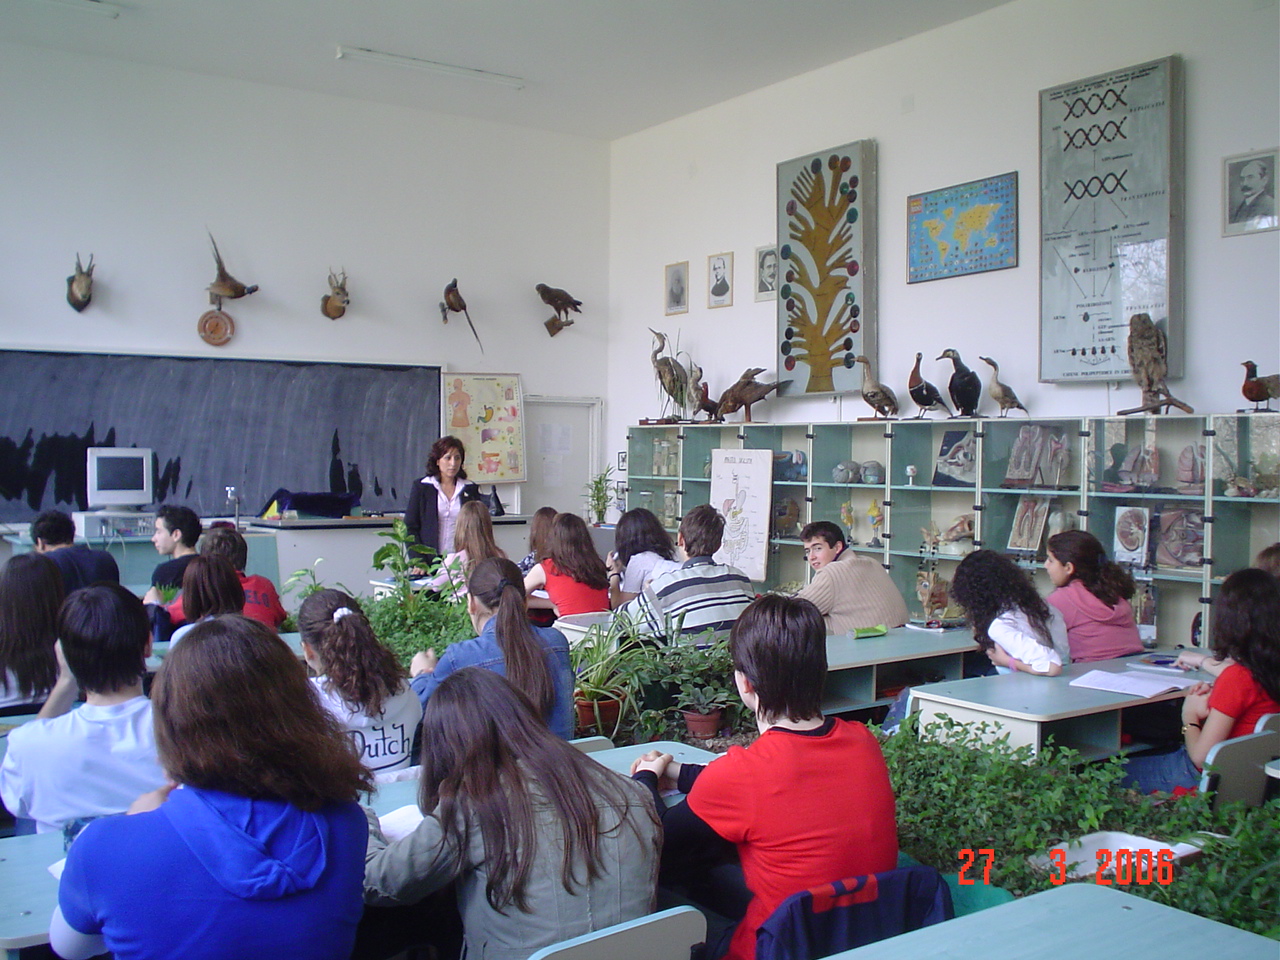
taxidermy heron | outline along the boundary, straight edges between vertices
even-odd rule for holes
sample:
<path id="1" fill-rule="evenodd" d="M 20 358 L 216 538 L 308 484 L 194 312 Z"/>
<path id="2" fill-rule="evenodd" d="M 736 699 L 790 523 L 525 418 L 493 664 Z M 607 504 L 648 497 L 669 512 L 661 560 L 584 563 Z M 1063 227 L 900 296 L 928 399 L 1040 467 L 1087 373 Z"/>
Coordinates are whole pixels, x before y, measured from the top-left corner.
<path id="1" fill-rule="evenodd" d="M 671 400 L 682 414 L 687 408 L 689 396 L 689 382 L 688 371 L 672 356 L 661 356 L 668 346 L 668 337 L 664 334 L 649 328 L 655 337 L 656 345 L 651 354 L 651 362 L 661 389 Z"/>

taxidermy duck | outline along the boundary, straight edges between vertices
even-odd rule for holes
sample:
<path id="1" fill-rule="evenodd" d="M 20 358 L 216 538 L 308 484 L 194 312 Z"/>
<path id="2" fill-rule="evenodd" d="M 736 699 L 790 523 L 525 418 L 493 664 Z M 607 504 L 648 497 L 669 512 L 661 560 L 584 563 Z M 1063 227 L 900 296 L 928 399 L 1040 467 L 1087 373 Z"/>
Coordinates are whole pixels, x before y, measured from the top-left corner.
<path id="1" fill-rule="evenodd" d="M 443 321 L 448 324 L 449 312 L 462 313 L 466 319 L 469 327 L 483 354 L 484 349 L 475 327 L 469 316 L 466 303 L 459 291 L 457 278 L 453 278 L 444 290 L 444 300 L 439 303 Z"/>
<path id="2" fill-rule="evenodd" d="M 751 422 L 751 405 L 763 399 L 771 392 L 790 382 L 789 380 L 765 384 L 759 382 L 755 379 L 759 374 L 764 372 L 764 368 L 748 368 L 737 381 L 722 394 L 719 400 L 717 413 L 721 419 L 726 415 L 741 409 L 745 410 L 744 422 Z"/>
<path id="3" fill-rule="evenodd" d="M 535 286 L 535 290 L 545 304 L 552 307 L 555 316 L 544 321 L 544 325 L 553 337 L 566 327 L 572 325 L 575 321 L 567 316 L 569 312 L 580 313 L 581 301 L 574 298 L 563 289 L 553 288 L 544 283 L 540 283 Z"/>
<path id="4" fill-rule="evenodd" d="M 908 383 L 909 394 L 912 400 L 920 407 L 920 411 L 916 418 L 921 420 L 929 410 L 940 408 L 950 417 L 954 415 L 943 399 L 935 385 L 923 379 L 920 368 L 923 353 L 917 352 L 915 356 L 915 364 L 910 375 Z"/>
<path id="5" fill-rule="evenodd" d="M 886 418 L 890 418 L 897 415 L 899 408 L 898 402 L 895 394 L 890 388 L 876 380 L 872 372 L 869 359 L 864 355 L 859 355 L 854 358 L 855 362 L 863 364 L 863 379 L 861 389 L 861 397 L 875 410 L 877 415 Z"/>
<path id="6" fill-rule="evenodd" d="M 87 268 L 82 267 L 80 258 L 77 251 L 75 273 L 67 278 L 67 301 L 78 312 L 82 312 L 90 303 L 92 295 L 92 277 L 94 266 L 94 259 L 91 253 Z"/>
<path id="7" fill-rule="evenodd" d="M 1269 399 L 1280 398 L 1280 373 L 1261 377 L 1257 376 L 1257 364 L 1252 361 L 1244 361 L 1243 365 L 1246 371 L 1246 376 L 1241 389 L 1244 397 L 1254 404 L 1254 411 L 1259 410 L 1258 404 L 1264 404 L 1263 410 L 1270 410 Z M 92 269 L 92 259 L 89 267 Z"/>
<path id="8" fill-rule="evenodd" d="M 328 278 L 330 293 L 322 297 L 321 304 L 322 313 L 329 318 L 335 320 L 343 316 L 350 301 L 345 287 L 347 276 L 344 270 L 339 278 L 331 269 Z"/>
<path id="9" fill-rule="evenodd" d="M 654 369 L 656 378 L 663 392 L 673 403 L 679 412 L 683 413 L 687 405 L 689 397 L 689 382 L 688 371 L 671 355 L 661 355 L 667 350 L 668 338 L 665 334 L 649 328 L 654 336 L 656 345 L 651 354 L 651 363 Z"/>
<path id="10" fill-rule="evenodd" d="M 993 373 L 988 385 L 988 393 L 1000 408 L 1000 417 L 1005 417 L 1010 409 L 1020 409 L 1029 414 L 1026 408 L 1019 400 L 1013 389 L 999 380 L 999 367 L 996 361 L 988 357 L 983 356 L 979 358 L 993 368 Z"/>
<path id="11" fill-rule="evenodd" d="M 210 303 L 221 309 L 223 299 L 237 299 L 253 293 L 259 289 L 258 285 L 246 286 L 228 273 L 226 269 L 215 240 L 210 232 L 209 236 L 213 249 L 217 273 L 214 282 L 207 288 L 210 299 Z"/>
<path id="12" fill-rule="evenodd" d="M 981 394 L 981 383 L 978 374 L 965 365 L 956 349 L 948 348 L 937 359 L 950 359 L 953 364 L 953 372 L 949 382 L 949 392 L 958 416 L 969 417 L 976 416 Z"/>

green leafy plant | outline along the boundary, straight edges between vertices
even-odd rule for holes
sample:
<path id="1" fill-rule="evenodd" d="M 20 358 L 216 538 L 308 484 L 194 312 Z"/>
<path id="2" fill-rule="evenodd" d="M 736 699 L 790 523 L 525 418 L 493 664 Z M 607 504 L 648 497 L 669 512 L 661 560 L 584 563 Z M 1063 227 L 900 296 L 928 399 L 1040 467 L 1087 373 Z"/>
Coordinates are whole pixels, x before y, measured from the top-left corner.
<path id="1" fill-rule="evenodd" d="M 605 726 L 600 721 L 599 701 L 616 700 L 621 704 L 619 715 L 609 736 L 615 736 L 627 718 L 638 714 L 641 688 L 650 666 L 650 648 L 641 641 L 633 623 L 625 614 L 616 613 L 609 621 L 592 625 L 582 639 L 569 650 L 575 677 L 576 698 L 597 703 L 594 709 L 598 728 Z"/>
<path id="2" fill-rule="evenodd" d="M 658 709 L 644 709 L 638 713 L 628 732 L 632 743 L 642 743 L 672 739 L 674 729 L 666 712 Z"/>
<path id="3" fill-rule="evenodd" d="M 288 595 L 296 590 L 299 591 L 299 599 L 304 600 L 315 593 L 326 588 L 324 582 L 320 580 L 317 570 L 318 565 L 323 562 L 325 558 L 320 557 L 315 560 L 311 566 L 297 569 L 283 582 L 281 591 L 284 595 Z M 338 587 L 349 594 L 353 593 L 349 588 L 338 582 Z"/>
<path id="4" fill-rule="evenodd" d="M 609 482 L 614 470 L 613 466 L 609 464 L 603 472 L 593 475 L 585 485 L 585 494 L 589 510 L 594 515 L 595 523 L 603 523 L 605 519 L 610 500 Z"/>
<path id="5" fill-rule="evenodd" d="M 362 605 L 376 636 L 394 652 L 403 665 L 407 666 L 416 652 L 429 648 L 439 654 L 451 643 L 476 636 L 464 603 L 441 600 L 403 604 L 399 596 L 395 593 L 378 599 L 362 599 Z"/>
<path id="6" fill-rule="evenodd" d="M 680 686 L 676 699 L 676 709 L 698 714 L 709 715 L 729 707 L 733 701 L 728 692 L 721 688 L 711 684 L 703 685 L 687 682 Z"/>
<path id="7" fill-rule="evenodd" d="M 371 563 L 375 569 L 389 571 L 394 584 L 393 589 L 402 604 L 409 606 L 417 605 L 419 598 L 413 582 L 425 569 L 430 576 L 437 571 L 443 561 L 435 552 L 415 541 L 403 519 L 397 518 L 390 530 L 380 531 L 377 536 L 388 540 L 374 552 Z"/>

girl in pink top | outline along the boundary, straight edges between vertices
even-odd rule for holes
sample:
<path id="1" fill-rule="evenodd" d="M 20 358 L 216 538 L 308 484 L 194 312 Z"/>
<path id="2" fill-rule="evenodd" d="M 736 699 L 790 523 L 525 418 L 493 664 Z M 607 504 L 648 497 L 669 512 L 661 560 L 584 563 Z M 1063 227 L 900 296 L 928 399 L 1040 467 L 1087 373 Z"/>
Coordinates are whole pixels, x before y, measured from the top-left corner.
<path id="1" fill-rule="evenodd" d="M 1056 589 L 1047 599 L 1048 603 L 1060 611 L 1066 623 L 1071 660 L 1075 662 L 1104 660 L 1143 652 L 1143 647 L 1129 601 L 1136 589 L 1133 579 L 1120 565 L 1107 560 L 1102 546 L 1096 537 L 1084 530 L 1066 530 L 1049 538 L 1045 568 Z"/>

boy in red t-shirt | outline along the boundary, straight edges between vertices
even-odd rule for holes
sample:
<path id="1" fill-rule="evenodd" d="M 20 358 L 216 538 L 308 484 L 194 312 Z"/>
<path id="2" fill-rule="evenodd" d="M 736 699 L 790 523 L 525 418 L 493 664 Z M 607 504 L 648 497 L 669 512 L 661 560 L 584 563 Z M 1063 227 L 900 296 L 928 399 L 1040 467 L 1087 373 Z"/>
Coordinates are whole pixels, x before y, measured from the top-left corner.
<path id="1" fill-rule="evenodd" d="M 700 831 L 709 830 L 736 846 L 751 899 L 727 946 L 710 944 L 709 957 L 753 960 L 757 929 L 788 896 L 821 883 L 895 869 L 897 862 L 895 800 L 878 740 L 860 723 L 824 717 L 820 704 L 827 671 L 825 624 L 815 605 L 804 599 L 767 595 L 753 602 L 733 625 L 730 641 L 735 683 L 744 704 L 755 713 L 761 737 L 747 749 L 736 747 L 706 767 L 675 763 L 669 755 L 652 753 L 638 761 L 632 774 L 656 789 L 659 777 L 670 776 L 689 798 L 664 814 L 664 863 L 671 854 L 687 856 L 686 839 L 706 850 Z"/>

